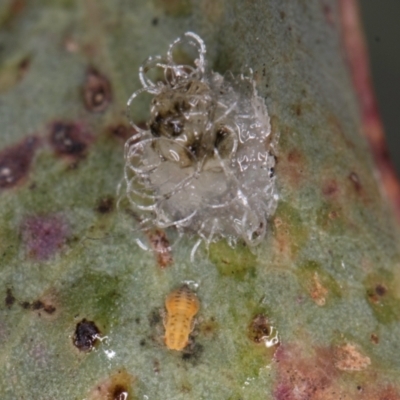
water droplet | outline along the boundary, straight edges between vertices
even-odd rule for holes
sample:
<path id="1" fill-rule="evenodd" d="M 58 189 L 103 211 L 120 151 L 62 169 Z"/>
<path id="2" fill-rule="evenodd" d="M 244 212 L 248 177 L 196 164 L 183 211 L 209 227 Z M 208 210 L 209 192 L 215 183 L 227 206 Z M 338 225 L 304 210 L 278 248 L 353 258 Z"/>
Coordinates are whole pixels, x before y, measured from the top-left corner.
<path id="1" fill-rule="evenodd" d="M 184 280 L 182 283 L 186 285 L 193 291 L 197 291 L 199 287 L 200 283 L 193 280 Z"/>
<path id="2" fill-rule="evenodd" d="M 115 351 L 111 350 L 106 350 L 105 348 L 104 352 L 106 355 L 109 360 L 110 358 L 110 360 L 114 358 L 116 354 Z"/>
<path id="3" fill-rule="evenodd" d="M 269 335 L 262 338 L 262 340 L 267 348 L 270 348 L 279 344 L 279 339 L 278 330 L 272 326 L 270 326 L 270 333 Z"/>

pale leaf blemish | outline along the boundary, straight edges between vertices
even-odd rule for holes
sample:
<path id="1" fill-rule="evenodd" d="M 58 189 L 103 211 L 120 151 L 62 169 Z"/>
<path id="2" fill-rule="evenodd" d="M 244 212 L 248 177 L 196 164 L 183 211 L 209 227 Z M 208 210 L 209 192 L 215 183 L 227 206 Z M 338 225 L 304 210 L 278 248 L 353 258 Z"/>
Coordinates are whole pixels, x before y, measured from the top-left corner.
<path id="1" fill-rule="evenodd" d="M 371 363 L 370 358 L 362 353 L 355 345 L 348 343 L 347 344 L 340 346 L 336 348 L 334 353 L 335 359 L 334 364 L 337 369 L 345 371 L 360 371 L 368 367 Z"/>

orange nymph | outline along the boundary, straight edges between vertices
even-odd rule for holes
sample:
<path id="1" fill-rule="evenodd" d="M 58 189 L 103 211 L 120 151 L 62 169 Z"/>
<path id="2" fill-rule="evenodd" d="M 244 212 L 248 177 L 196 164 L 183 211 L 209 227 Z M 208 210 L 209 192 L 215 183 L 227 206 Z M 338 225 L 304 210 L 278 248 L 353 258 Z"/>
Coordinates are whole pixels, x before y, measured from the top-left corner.
<path id="1" fill-rule="evenodd" d="M 193 329 L 193 319 L 200 307 L 199 301 L 196 295 L 187 285 L 183 285 L 183 286 L 175 290 L 168 295 L 165 302 L 165 306 L 167 310 L 167 314 L 164 321 L 165 331 L 165 344 L 170 349 L 180 351 L 184 349 L 188 343 L 190 334 Z"/>

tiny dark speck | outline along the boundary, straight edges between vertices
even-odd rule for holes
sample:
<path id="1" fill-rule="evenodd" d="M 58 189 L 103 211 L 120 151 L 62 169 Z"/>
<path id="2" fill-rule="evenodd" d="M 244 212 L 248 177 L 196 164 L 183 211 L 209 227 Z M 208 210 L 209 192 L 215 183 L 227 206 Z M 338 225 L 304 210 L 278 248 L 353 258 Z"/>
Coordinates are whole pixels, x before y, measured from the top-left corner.
<path id="1" fill-rule="evenodd" d="M 127 389 L 121 385 L 117 385 L 114 389 L 112 395 L 112 400 L 123 400 L 128 398 L 127 395 Z"/>
<path id="2" fill-rule="evenodd" d="M 106 197 L 104 197 L 100 199 L 97 205 L 96 211 L 102 214 L 105 214 L 110 212 L 111 211 L 112 211 L 114 203 L 114 199 L 110 196 Z"/>
<path id="3" fill-rule="evenodd" d="M 386 295 L 385 294 L 387 290 L 386 287 L 382 286 L 384 285 L 379 284 L 375 287 L 376 294 L 378 294 L 380 296 Z"/>
<path id="4" fill-rule="evenodd" d="M 150 313 L 148 320 L 149 318 L 149 325 L 152 327 L 160 323 L 161 321 L 161 317 L 158 310 L 156 309 Z"/>
<path id="5" fill-rule="evenodd" d="M 204 349 L 202 345 L 198 344 L 193 344 L 195 345 L 189 345 L 184 351 L 181 357 L 183 361 L 190 361 L 194 363 L 198 362 Z"/>
<path id="6" fill-rule="evenodd" d="M 39 300 L 35 300 L 37 301 L 34 301 L 31 305 L 32 310 L 38 310 L 44 308 L 44 304 Z"/>
<path id="7" fill-rule="evenodd" d="M 14 304 L 16 299 L 15 298 L 10 288 L 8 288 L 6 292 L 5 305 L 9 308 Z"/>
<path id="8" fill-rule="evenodd" d="M 50 305 L 45 305 L 44 307 L 44 311 L 49 314 L 53 314 L 56 310 L 56 308 L 54 306 Z"/>
<path id="9" fill-rule="evenodd" d="M 22 142 L 10 147 L 6 148 L 0 152 L 0 189 L 10 188 L 14 186 L 28 174 L 32 160 L 39 143 L 39 140 L 35 137 L 29 137 Z"/>
<path id="10" fill-rule="evenodd" d="M 28 309 L 32 306 L 31 305 L 29 302 L 25 301 L 21 303 L 21 305 L 24 309 Z"/>
<path id="11" fill-rule="evenodd" d="M 52 124 L 50 128 L 50 136 L 49 141 L 55 152 L 61 155 L 65 155 L 78 157 L 83 155 L 88 145 L 89 139 L 87 134 L 83 131 L 82 127 L 78 124 L 71 122 L 58 121 Z"/>
<path id="12" fill-rule="evenodd" d="M 272 178 L 275 174 L 275 168 L 273 167 L 271 167 L 269 171 L 269 177 Z"/>
<path id="13" fill-rule="evenodd" d="M 56 310 L 56 309 L 53 305 L 44 303 L 40 300 L 36 300 L 31 303 L 25 301 L 19 304 L 25 309 L 27 309 L 35 311 L 41 310 L 45 311 L 48 314 L 53 314 Z M 40 312 L 38 315 L 41 316 Z"/>
<path id="14" fill-rule="evenodd" d="M 248 335 L 251 340 L 256 343 L 262 343 L 264 338 L 269 336 L 271 333 L 271 326 L 266 315 L 261 314 L 257 314 L 252 320 L 248 328 Z"/>
<path id="15" fill-rule="evenodd" d="M 56 310 L 56 309 L 53 305 L 49 304 L 45 304 L 40 300 L 35 300 L 31 305 L 31 309 L 34 310 L 39 310 L 43 309 L 46 313 L 51 314 L 53 314 Z"/>
<path id="16" fill-rule="evenodd" d="M 86 78 L 83 89 L 83 99 L 86 107 L 88 111 L 101 113 L 105 111 L 108 107 L 110 103 L 112 98 L 112 94 L 111 85 L 107 77 L 103 74 L 93 67 L 89 67 L 86 74 Z"/>
<path id="17" fill-rule="evenodd" d="M 98 337 L 99 330 L 93 321 L 88 321 L 84 319 L 78 323 L 76 327 L 74 336 L 73 341 L 74 345 L 81 351 L 90 351 L 93 347 Z"/>
<path id="18" fill-rule="evenodd" d="M 159 19 L 156 17 L 152 19 L 152 24 L 153 26 L 157 26 L 159 22 Z"/>

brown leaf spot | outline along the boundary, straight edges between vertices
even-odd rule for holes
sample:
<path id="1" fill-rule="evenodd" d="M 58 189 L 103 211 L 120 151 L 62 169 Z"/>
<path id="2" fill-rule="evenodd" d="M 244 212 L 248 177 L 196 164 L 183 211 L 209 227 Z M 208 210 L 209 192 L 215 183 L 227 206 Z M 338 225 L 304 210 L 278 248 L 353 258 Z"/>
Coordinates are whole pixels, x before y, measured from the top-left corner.
<path id="1" fill-rule="evenodd" d="M 56 311 L 56 307 L 52 304 L 46 301 L 47 302 L 40 300 L 36 300 L 31 303 L 27 301 L 20 303 L 21 307 L 27 310 L 37 311 L 39 316 L 42 316 L 41 311 L 44 311 L 48 316 L 53 315 Z"/>
<path id="2" fill-rule="evenodd" d="M 130 400 L 133 395 L 131 389 L 132 385 L 135 380 L 133 376 L 128 373 L 123 368 L 112 375 L 104 379 L 96 385 L 90 392 L 88 398 L 90 400 Z"/>
<path id="3" fill-rule="evenodd" d="M 128 392 L 127 388 L 122 385 L 118 384 L 113 388 L 111 395 L 111 399 L 114 400 L 126 400 L 128 396 Z"/>
<path id="4" fill-rule="evenodd" d="M 342 126 L 343 122 L 334 114 L 328 114 L 326 123 L 330 130 L 332 130 L 333 135 L 332 138 L 336 146 L 343 146 L 343 142 L 346 148 L 355 149 L 355 146 L 348 136 L 348 132 Z"/>
<path id="5" fill-rule="evenodd" d="M 165 232 L 158 229 L 148 232 L 148 237 L 152 248 L 156 256 L 157 262 L 160 268 L 165 268 L 173 263 L 173 259 L 172 257 L 170 244 L 166 235 Z"/>
<path id="6" fill-rule="evenodd" d="M 367 294 L 371 302 L 376 303 L 377 303 L 380 301 L 380 297 L 383 297 L 387 292 L 387 287 L 382 284 L 378 284 L 371 290 L 372 289 L 367 290 Z"/>
<path id="7" fill-rule="evenodd" d="M 334 364 L 337 369 L 345 371 L 359 371 L 364 369 L 368 367 L 371 363 L 370 358 L 361 353 L 353 344 L 348 343 L 336 348 L 334 352 Z"/>
<path id="8" fill-rule="evenodd" d="M 99 200 L 96 209 L 96 211 L 100 213 L 101 214 L 106 214 L 113 210 L 114 204 L 114 198 L 111 196 L 107 196 L 109 197 L 104 197 Z"/>
<path id="9" fill-rule="evenodd" d="M 29 137 L 17 145 L 3 149 L 0 153 L 0 189 L 5 189 L 13 187 L 27 175 L 36 149 L 38 145 L 39 141 L 36 137 Z"/>
<path id="10" fill-rule="evenodd" d="M 93 321 L 88 321 L 84 319 L 78 323 L 76 327 L 73 339 L 73 344 L 81 351 L 87 352 L 91 350 L 94 346 L 99 336 L 100 332 L 96 325 Z"/>
<path id="11" fill-rule="evenodd" d="M 40 300 L 35 300 L 31 305 L 31 309 L 34 310 L 42 310 L 48 314 L 53 314 L 56 310 L 56 308 L 51 304 L 46 304 Z"/>
<path id="12" fill-rule="evenodd" d="M 10 26 L 15 19 L 19 16 L 26 6 L 26 0 L 11 0 L 10 5 L 9 3 L 8 9 L 3 17 L 3 23 L 5 27 L 10 28 Z"/>
<path id="13" fill-rule="evenodd" d="M 22 235 L 22 240 L 28 256 L 38 261 L 44 261 L 50 258 L 65 244 L 69 229 L 65 221 L 59 215 L 39 215 L 27 217 L 23 222 L 21 227 Z"/>
<path id="14" fill-rule="evenodd" d="M 332 197 L 336 195 L 339 191 L 339 188 L 336 180 L 332 179 L 331 179 L 323 185 L 322 194 L 328 197 Z"/>
<path id="15" fill-rule="evenodd" d="M 111 85 L 108 79 L 96 69 L 92 67 L 87 70 L 85 82 L 83 88 L 83 95 L 84 103 L 88 111 L 97 113 L 104 112 L 110 104 L 112 97 Z"/>
<path id="16" fill-rule="evenodd" d="M 273 230 L 273 246 L 277 258 L 277 262 L 282 265 L 287 261 L 295 256 L 307 240 L 308 232 L 301 219 L 301 215 L 298 210 L 292 207 L 287 203 L 281 202 L 278 207 L 273 223 L 274 223 Z"/>
<path id="17" fill-rule="evenodd" d="M 50 134 L 49 138 L 50 144 L 55 152 L 57 154 L 71 157 L 75 159 L 82 157 L 85 153 L 88 145 L 92 140 L 91 135 L 84 131 L 83 127 L 79 124 L 74 122 L 58 121 L 50 125 Z"/>
<path id="18" fill-rule="evenodd" d="M 326 301 L 326 297 L 328 293 L 328 291 L 322 284 L 320 280 L 319 276 L 317 272 L 316 271 L 313 275 L 312 281 L 310 287 L 310 295 L 311 297 L 318 306 L 324 306 Z"/>
<path id="19" fill-rule="evenodd" d="M 379 298 L 375 291 L 370 289 L 367 290 L 367 295 L 370 302 L 375 304 L 379 302 Z"/>
<path id="20" fill-rule="evenodd" d="M 19 62 L 18 67 L 18 72 L 19 72 L 18 76 L 18 80 L 21 80 L 25 75 L 29 69 L 31 62 L 31 58 L 30 56 L 26 56 Z"/>
<path id="21" fill-rule="evenodd" d="M 109 127 L 109 131 L 113 137 L 115 137 L 124 141 L 124 142 L 132 136 L 137 133 L 135 129 L 128 125 L 123 124 L 119 124 L 117 125 Z"/>
<path id="22" fill-rule="evenodd" d="M 301 154 L 298 150 L 292 150 L 288 153 L 287 157 L 287 161 L 290 163 L 298 164 L 302 162 L 302 158 L 303 158 Z"/>
<path id="23" fill-rule="evenodd" d="M 363 386 L 349 386 L 345 384 L 349 371 L 358 371 L 367 367 L 370 362 L 369 358 L 361 354 L 353 345 L 346 345 L 335 348 L 329 347 L 303 350 L 299 345 L 286 344 L 279 346 L 274 356 L 277 371 L 275 388 L 273 393 L 275 400 L 353 400 L 357 399 L 368 400 L 400 400 L 399 393 L 394 387 L 385 385 L 386 377 L 385 373 L 381 374 L 377 370 L 367 369 L 363 374 L 354 376 L 363 379 Z M 343 365 L 346 369 L 339 369 L 335 364 L 341 360 L 347 360 L 352 368 L 357 367 L 356 369 L 348 369 L 347 363 Z M 355 362 L 348 360 L 354 357 L 359 360 Z M 337 354 L 341 352 L 345 354 Z"/>
<path id="24" fill-rule="evenodd" d="M 262 314 L 258 314 L 253 318 L 248 327 L 248 335 L 251 340 L 256 343 L 263 343 L 265 338 L 267 338 L 271 333 L 271 326 L 266 316 Z"/>
<path id="25" fill-rule="evenodd" d="M 372 343 L 377 344 L 379 343 L 379 338 L 376 334 L 372 333 L 370 337 Z"/>
<path id="26" fill-rule="evenodd" d="M 303 112 L 301 104 L 298 103 L 293 106 L 293 110 L 297 117 L 300 117 L 302 114 L 302 110 Z"/>
<path id="27" fill-rule="evenodd" d="M 340 215 L 340 213 L 336 210 L 332 210 L 334 211 L 330 211 L 328 214 L 328 218 L 332 220 L 333 220 L 339 217 Z"/>
<path id="28" fill-rule="evenodd" d="M 377 286 L 376 284 L 375 290 L 376 294 L 381 297 L 385 295 L 387 291 L 387 289 L 384 285 L 380 284 L 378 284 Z"/>
<path id="29" fill-rule="evenodd" d="M 282 157 L 276 165 L 276 169 L 281 177 L 285 180 L 287 180 L 290 185 L 296 188 L 300 186 L 303 178 L 305 166 L 305 161 L 303 155 L 296 149 L 292 149 L 294 150 L 289 151 L 286 157 L 286 160 Z"/>
<path id="30" fill-rule="evenodd" d="M 8 287 L 6 291 L 5 304 L 7 308 L 10 308 L 14 304 L 16 299 L 13 294 L 11 289 L 9 288 Z"/>
<path id="31" fill-rule="evenodd" d="M 282 226 L 283 223 L 281 218 L 277 217 L 275 218 L 274 218 L 273 222 L 275 227 L 278 228 L 281 226 Z"/>
<path id="32" fill-rule="evenodd" d="M 35 311 L 40 318 L 43 315 L 49 318 L 54 319 L 57 311 L 56 306 L 55 307 L 56 301 L 55 292 L 52 290 L 40 298 L 31 302 L 27 301 L 22 301 L 18 303 L 22 308 L 26 310 Z"/>
<path id="33" fill-rule="evenodd" d="M 29 302 L 25 301 L 23 302 L 20 303 L 20 304 L 22 308 L 26 309 L 30 309 L 31 305 Z"/>
<path id="34" fill-rule="evenodd" d="M 288 225 L 287 221 L 283 221 L 280 217 L 275 217 L 273 221 L 274 225 L 276 229 L 275 240 L 275 244 L 274 246 L 280 255 L 285 254 L 290 258 L 292 257 L 291 244 L 291 239 Z"/>
<path id="35" fill-rule="evenodd" d="M 198 329 L 202 336 L 210 337 L 214 337 L 218 329 L 218 323 L 216 322 L 214 317 L 211 317 L 209 320 L 203 321 L 198 325 Z"/>
<path id="36" fill-rule="evenodd" d="M 317 349 L 314 355 L 309 357 L 305 358 L 299 348 L 288 345 L 278 347 L 274 357 L 277 364 L 277 383 L 274 392 L 274 399 L 279 400 L 318 400 L 327 399 L 332 400 L 337 399 L 350 400 L 350 397 L 340 397 L 344 394 L 333 386 L 337 373 L 334 368 L 331 361 L 332 355 L 330 349 Z"/>

